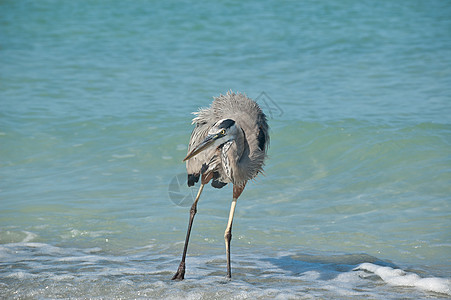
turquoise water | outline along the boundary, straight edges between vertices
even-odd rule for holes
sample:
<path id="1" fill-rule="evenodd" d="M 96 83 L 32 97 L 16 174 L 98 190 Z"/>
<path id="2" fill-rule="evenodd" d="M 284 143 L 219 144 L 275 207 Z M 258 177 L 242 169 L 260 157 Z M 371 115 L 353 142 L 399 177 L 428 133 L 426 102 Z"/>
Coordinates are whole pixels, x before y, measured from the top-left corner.
<path id="1" fill-rule="evenodd" d="M 233 298 L 266 299 L 355 298 L 390 299 L 445 298 L 451 296 L 451 207 L 451 5 L 446 1 L 328 1 L 276 2 L 266 1 L 195 3 L 184 1 L 1 1 L 0 11 L 0 298 L 187 298 L 196 299 Z M 207 187 L 200 201 L 188 253 L 186 281 L 174 283 L 170 280 L 180 261 L 192 194 L 197 193 L 176 180 L 185 176 L 184 158 L 191 130 L 191 112 L 210 104 L 212 97 L 231 90 L 240 91 L 257 100 L 269 117 L 271 145 L 264 175 L 249 183 L 238 202 L 232 240 L 233 281 L 225 281 L 224 233 L 232 194 L 230 186 L 219 190 Z"/>

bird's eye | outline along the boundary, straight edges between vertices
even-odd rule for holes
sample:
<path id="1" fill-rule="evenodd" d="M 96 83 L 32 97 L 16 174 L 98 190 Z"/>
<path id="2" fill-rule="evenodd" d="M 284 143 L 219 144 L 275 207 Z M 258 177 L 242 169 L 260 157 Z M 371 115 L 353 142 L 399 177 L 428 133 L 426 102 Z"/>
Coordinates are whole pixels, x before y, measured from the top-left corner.
<path id="1" fill-rule="evenodd" d="M 222 129 L 220 132 L 221 135 L 225 135 L 226 131 L 225 129 Z"/>

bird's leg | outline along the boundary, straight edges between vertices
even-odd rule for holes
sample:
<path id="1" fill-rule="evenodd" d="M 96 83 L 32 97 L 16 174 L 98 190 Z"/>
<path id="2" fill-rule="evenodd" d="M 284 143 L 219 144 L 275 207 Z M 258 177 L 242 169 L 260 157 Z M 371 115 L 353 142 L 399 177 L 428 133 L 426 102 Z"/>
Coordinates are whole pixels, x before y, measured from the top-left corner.
<path id="1" fill-rule="evenodd" d="M 230 210 L 228 222 L 225 232 L 224 236 L 226 248 L 227 264 L 227 277 L 231 279 L 231 273 L 230 254 L 230 244 L 232 236 L 231 232 L 233 219 L 235 209 L 237 200 L 236 198 L 233 198 Z"/>
<path id="2" fill-rule="evenodd" d="M 244 189 L 245 185 L 245 184 L 242 186 L 238 186 L 234 185 L 233 188 L 233 199 L 231 205 L 228 221 L 224 236 L 225 240 L 226 249 L 227 265 L 227 277 L 231 279 L 231 269 L 230 248 L 230 244 L 232 236 L 232 226 L 235 209 L 237 201 L 238 198 Z"/>
<path id="3" fill-rule="evenodd" d="M 185 260 L 189 241 L 190 235 L 191 230 L 195 214 L 196 214 L 197 210 L 197 203 L 199 199 L 204 187 L 204 183 L 201 183 L 201 184 L 194 202 L 190 210 L 190 215 L 188 227 L 185 241 L 184 248 L 181 261 L 177 271 L 173 277 L 172 276 L 172 280 L 182 280 L 184 279 L 185 269 Z"/>

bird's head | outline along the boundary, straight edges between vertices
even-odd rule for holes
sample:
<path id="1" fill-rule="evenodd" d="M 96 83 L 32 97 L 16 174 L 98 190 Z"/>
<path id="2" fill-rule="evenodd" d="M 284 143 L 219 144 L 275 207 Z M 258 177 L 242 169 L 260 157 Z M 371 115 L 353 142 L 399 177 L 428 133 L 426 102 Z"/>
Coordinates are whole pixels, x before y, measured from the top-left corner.
<path id="1" fill-rule="evenodd" d="M 183 161 L 185 161 L 193 157 L 199 153 L 207 149 L 212 147 L 216 148 L 231 140 L 235 139 L 238 130 L 238 126 L 234 120 L 230 119 L 222 119 L 215 123 L 213 127 L 209 130 L 208 134 L 203 141 L 202 141 L 187 154 Z"/>

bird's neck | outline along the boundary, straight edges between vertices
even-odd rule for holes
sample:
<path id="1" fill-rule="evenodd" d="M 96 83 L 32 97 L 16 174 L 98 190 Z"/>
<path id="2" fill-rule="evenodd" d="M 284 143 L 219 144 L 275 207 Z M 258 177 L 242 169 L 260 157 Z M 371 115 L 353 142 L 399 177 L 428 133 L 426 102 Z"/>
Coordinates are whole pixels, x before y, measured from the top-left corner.
<path id="1" fill-rule="evenodd" d="M 223 145 L 221 151 L 221 156 L 223 169 L 227 177 L 235 184 L 236 179 L 241 177 L 242 168 L 240 167 L 241 159 L 245 153 L 246 146 L 245 143 L 245 136 L 244 131 L 240 128 L 238 128 L 237 133 L 234 139 L 230 140 Z"/>

